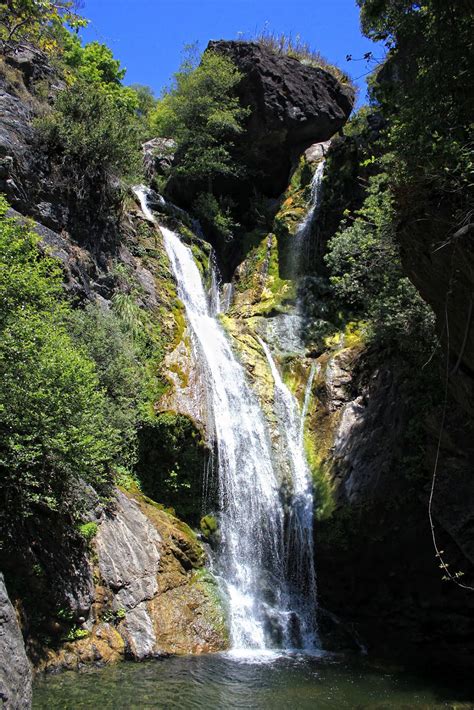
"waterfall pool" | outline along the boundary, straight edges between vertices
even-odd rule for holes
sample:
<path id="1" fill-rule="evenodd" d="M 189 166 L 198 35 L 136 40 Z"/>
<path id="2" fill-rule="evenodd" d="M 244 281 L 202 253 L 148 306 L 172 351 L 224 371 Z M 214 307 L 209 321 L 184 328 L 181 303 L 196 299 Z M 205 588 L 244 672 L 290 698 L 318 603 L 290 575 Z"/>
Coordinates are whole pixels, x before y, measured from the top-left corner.
<path id="1" fill-rule="evenodd" d="M 455 686 L 450 688 L 433 679 L 379 666 L 366 658 L 354 657 L 291 655 L 276 656 L 264 652 L 249 659 L 230 654 L 170 658 L 139 663 L 127 662 L 99 669 L 42 676 L 37 679 L 34 688 L 33 709 L 38 710 L 91 710 L 156 708 L 166 710 L 227 710 L 237 708 L 265 710 L 342 710 L 346 708 L 382 710 L 387 708 L 462 709 L 473 708 L 474 690 Z"/>

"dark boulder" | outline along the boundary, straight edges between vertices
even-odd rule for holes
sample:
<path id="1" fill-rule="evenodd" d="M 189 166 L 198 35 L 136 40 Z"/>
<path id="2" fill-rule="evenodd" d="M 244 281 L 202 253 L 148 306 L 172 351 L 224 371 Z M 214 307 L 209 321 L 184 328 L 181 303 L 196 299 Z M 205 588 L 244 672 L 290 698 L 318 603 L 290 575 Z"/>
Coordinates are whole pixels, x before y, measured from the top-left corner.
<path id="1" fill-rule="evenodd" d="M 343 127 L 349 116 L 354 102 L 354 94 L 350 86 L 344 86 L 329 72 L 303 63 L 289 56 L 276 54 L 268 48 L 252 42 L 219 40 L 209 42 L 208 49 L 229 57 L 244 75 L 236 90 L 241 102 L 251 109 L 245 136 L 245 145 L 241 146 L 247 162 L 256 173 L 262 189 L 269 195 L 276 196 L 286 188 L 293 158 L 301 153 L 313 143 L 327 140 Z"/>
<path id="2" fill-rule="evenodd" d="M 47 80 L 53 82 L 57 77 L 56 73 L 49 63 L 46 55 L 39 49 L 30 44 L 24 43 L 20 43 L 7 47 L 3 47 L 5 63 L 11 67 L 20 71 L 23 77 L 26 86 L 33 91 L 36 83 L 43 80 Z"/>

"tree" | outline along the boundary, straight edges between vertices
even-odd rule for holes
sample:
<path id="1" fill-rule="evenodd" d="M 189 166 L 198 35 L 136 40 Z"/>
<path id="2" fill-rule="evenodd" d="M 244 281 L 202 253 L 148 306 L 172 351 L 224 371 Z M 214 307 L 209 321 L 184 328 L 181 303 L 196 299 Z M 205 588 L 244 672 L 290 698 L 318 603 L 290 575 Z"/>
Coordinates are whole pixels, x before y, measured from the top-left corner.
<path id="1" fill-rule="evenodd" d="M 82 184 L 84 180 L 90 183 L 91 179 L 101 179 L 111 173 L 120 176 L 133 176 L 141 169 L 140 136 L 140 128 L 135 114 L 130 112 L 130 108 L 101 87 L 84 79 L 78 79 L 72 86 L 58 93 L 53 112 L 36 121 L 36 126 L 40 140 L 47 144 L 50 152 L 60 160 L 68 176 L 74 174 L 76 182 L 73 189 L 80 194 Z"/>
<path id="2" fill-rule="evenodd" d="M 472 3 L 468 0 L 427 0 L 423 3 L 406 0 L 358 0 L 363 31 L 372 39 L 385 41 L 389 51 L 386 61 L 378 71 L 372 86 L 372 97 L 389 121 L 388 148 L 395 157 L 393 184 L 406 187 L 408 181 L 417 187 L 418 192 L 435 190 L 453 195 L 454 211 L 461 215 L 469 210 L 466 191 L 473 184 L 474 164 L 472 157 L 472 96 L 474 57 L 474 41 L 472 31 Z"/>
<path id="3" fill-rule="evenodd" d="M 157 102 L 152 89 L 145 85 L 133 84 L 128 87 L 136 93 L 138 101 L 137 112 L 140 117 L 147 118 L 151 112 L 155 107 Z"/>
<path id="4" fill-rule="evenodd" d="M 151 118 L 153 128 L 158 135 L 174 139 L 177 143 L 179 157 L 174 171 L 196 181 L 206 180 L 210 187 L 213 181 L 220 177 L 237 174 L 239 169 L 231 154 L 234 139 L 243 131 L 242 124 L 249 111 L 241 106 L 234 91 L 241 78 L 241 74 L 230 59 L 211 51 L 205 51 L 198 66 L 194 58 L 185 60 L 179 72 L 175 75 L 174 86 L 159 102 Z"/>
<path id="5" fill-rule="evenodd" d="M 35 42 L 55 38 L 58 27 L 67 25 L 73 29 L 78 29 L 87 25 L 87 21 L 79 15 L 77 11 L 79 3 L 75 0 L 9 0 L 0 3 L 0 38 L 8 42 L 13 40 L 24 39 Z"/>
<path id="6" fill-rule="evenodd" d="M 62 60 L 68 69 L 72 70 L 68 76 L 69 83 L 73 84 L 78 80 L 95 86 L 103 93 L 110 97 L 114 103 L 127 109 L 132 113 L 138 110 L 139 100 L 137 92 L 130 87 L 123 86 L 122 82 L 127 70 L 121 66 L 119 60 L 115 59 L 110 48 L 103 44 L 96 42 L 92 42 L 82 46 L 79 36 L 64 31 L 62 42 Z"/>

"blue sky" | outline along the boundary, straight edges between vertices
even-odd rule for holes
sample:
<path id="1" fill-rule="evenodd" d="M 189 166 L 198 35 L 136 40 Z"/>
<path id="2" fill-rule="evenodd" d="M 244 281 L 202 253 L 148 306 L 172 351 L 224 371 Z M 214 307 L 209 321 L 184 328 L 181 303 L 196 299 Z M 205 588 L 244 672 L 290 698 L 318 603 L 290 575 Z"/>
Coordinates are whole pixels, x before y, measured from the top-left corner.
<path id="1" fill-rule="evenodd" d="M 359 12 L 354 0 L 85 0 L 83 14 L 90 19 L 90 26 L 82 33 L 85 41 L 96 40 L 108 44 L 127 71 L 125 83 L 139 83 L 149 85 L 158 97 L 180 64 L 184 45 L 198 41 L 200 49 L 204 49 L 210 39 L 238 39 L 241 33 L 248 36 L 267 28 L 272 32 L 299 35 L 330 61 L 337 64 L 355 79 L 360 88 L 359 103 L 363 102 L 365 90 L 364 74 L 369 70 L 364 61 L 345 62 L 347 53 L 358 59 L 366 52 L 374 49 L 374 44 L 361 35 L 359 25 Z"/>

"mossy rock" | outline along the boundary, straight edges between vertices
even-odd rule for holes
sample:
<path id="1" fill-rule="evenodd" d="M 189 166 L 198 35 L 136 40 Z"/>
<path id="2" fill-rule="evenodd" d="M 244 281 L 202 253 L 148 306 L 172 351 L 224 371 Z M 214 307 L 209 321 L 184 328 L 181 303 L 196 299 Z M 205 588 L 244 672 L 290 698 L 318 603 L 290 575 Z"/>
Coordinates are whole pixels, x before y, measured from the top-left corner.
<path id="1" fill-rule="evenodd" d="M 218 531 L 218 526 L 216 518 L 212 515 L 208 514 L 201 519 L 200 524 L 200 529 L 204 539 L 208 542 L 211 543 L 215 537 Z"/>

